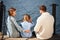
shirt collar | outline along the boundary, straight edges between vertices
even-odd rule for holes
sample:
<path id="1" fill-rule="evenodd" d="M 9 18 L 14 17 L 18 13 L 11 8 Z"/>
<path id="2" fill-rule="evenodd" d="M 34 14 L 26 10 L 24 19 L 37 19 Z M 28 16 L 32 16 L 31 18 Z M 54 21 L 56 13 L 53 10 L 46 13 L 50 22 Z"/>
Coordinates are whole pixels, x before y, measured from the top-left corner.
<path id="1" fill-rule="evenodd" d="M 44 13 L 41 14 L 43 15 L 49 15 L 49 13 L 48 12 L 44 12 Z"/>

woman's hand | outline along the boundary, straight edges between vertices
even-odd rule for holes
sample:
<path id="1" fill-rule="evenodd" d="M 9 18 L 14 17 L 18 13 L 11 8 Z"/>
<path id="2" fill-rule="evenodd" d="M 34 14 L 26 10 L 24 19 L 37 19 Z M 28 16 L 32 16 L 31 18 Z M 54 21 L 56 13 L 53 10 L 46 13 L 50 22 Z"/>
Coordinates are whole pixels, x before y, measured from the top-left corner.
<path id="1" fill-rule="evenodd" d="M 29 33 L 31 31 L 29 30 L 24 30 L 24 32 Z"/>

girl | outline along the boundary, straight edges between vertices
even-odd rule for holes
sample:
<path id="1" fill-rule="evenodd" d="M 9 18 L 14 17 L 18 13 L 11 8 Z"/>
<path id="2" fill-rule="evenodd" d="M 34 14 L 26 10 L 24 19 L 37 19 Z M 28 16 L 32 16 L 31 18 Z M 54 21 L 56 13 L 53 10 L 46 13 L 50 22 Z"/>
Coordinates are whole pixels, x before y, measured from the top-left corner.
<path id="1" fill-rule="evenodd" d="M 27 30 L 31 31 L 27 33 L 25 32 L 21 32 L 21 36 L 25 38 L 29 38 L 32 37 L 32 30 L 31 29 L 34 25 L 32 22 L 30 15 L 26 14 L 25 14 L 23 19 L 23 23 L 22 21 L 21 25 L 23 29 L 23 30 Z"/>

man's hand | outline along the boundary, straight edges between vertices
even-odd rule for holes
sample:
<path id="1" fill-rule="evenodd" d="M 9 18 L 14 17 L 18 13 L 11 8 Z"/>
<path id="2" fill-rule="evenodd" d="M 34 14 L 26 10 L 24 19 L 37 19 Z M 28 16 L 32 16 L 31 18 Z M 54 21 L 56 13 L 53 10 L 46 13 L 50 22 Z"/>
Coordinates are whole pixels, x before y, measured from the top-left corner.
<path id="1" fill-rule="evenodd" d="M 31 31 L 29 30 L 24 30 L 24 32 L 29 33 Z"/>

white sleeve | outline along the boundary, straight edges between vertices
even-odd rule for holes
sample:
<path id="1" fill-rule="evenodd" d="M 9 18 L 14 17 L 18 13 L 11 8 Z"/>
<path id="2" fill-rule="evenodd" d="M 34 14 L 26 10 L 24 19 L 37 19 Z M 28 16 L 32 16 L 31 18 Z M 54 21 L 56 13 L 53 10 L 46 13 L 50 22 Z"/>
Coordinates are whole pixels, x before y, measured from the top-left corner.
<path id="1" fill-rule="evenodd" d="M 43 17 L 40 18 L 39 19 L 38 17 L 37 22 L 34 28 L 34 30 L 37 34 L 40 30 L 40 29 L 42 26 L 44 19 Z"/>

